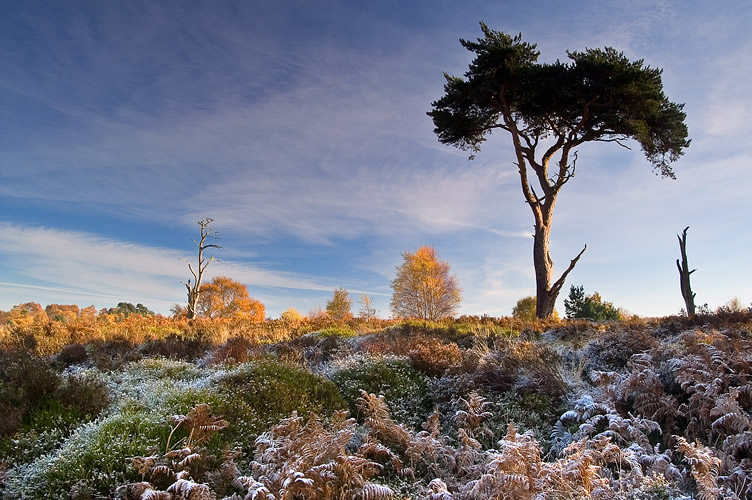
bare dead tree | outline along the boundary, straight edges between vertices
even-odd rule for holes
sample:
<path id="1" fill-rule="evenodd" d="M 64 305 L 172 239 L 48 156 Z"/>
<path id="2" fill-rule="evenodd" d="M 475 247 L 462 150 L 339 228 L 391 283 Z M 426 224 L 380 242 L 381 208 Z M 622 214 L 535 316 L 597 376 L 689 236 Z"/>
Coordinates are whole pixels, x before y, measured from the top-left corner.
<path id="1" fill-rule="evenodd" d="M 694 299 L 696 294 L 692 292 L 690 284 L 690 275 L 697 270 L 695 269 L 690 271 L 688 265 L 686 249 L 686 241 L 688 226 L 684 230 L 681 236 L 677 235 L 679 242 L 682 259 L 681 260 L 681 265 L 679 259 L 676 260 L 677 267 L 679 271 L 681 292 L 685 302 L 688 316 L 693 318 L 695 315 L 695 308 Z"/>
<path id="2" fill-rule="evenodd" d="M 204 272 L 211 261 L 216 260 L 212 255 L 208 260 L 204 258 L 203 252 L 210 248 L 214 248 L 221 249 L 219 245 L 206 243 L 207 238 L 219 238 L 218 233 L 209 225 L 214 221 L 210 217 L 199 221 L 200 231 L 200 241 L 193 240 L 198 248 L 198 265 L 196 270 L 192 267 L 191 263 L 186 260 L 190 271 L 193 277 L 193 283 L 190 278 L 187 282 L 181 282 L 186 286 L 188 293 L 187 307 L 186 312 L 188 319 L 193 319 L 196 317 L 202 282 Z"/>

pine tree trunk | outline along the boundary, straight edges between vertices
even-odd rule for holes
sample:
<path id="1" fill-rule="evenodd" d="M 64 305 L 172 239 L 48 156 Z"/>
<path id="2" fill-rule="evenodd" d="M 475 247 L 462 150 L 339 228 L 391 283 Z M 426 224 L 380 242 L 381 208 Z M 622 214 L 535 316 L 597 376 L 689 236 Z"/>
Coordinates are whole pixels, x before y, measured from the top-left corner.
<path id="1" fill-rule="evenodd" d="M 571 272 L 586 249 L 587 244 L 583 249 L 570 263 L 568 267 L 557 281 L 553 283 L 554 269 L 554 264 L 550 256 L 549 245 L 553 204 L 545 205 L 540 204 L 536 207 L 533 207 L 536 223 L 534 238 L 533 256 L 536 278 L 536 316 L 542 320 L 553 315 L 555 303 L 567 276 Z"/>
<path id="2" fill-rule="evenodd" d="M 551 286 L 553 279 L 553 262 L 550 256 L 549 248 L 550 226 L 540 225 L 536 224 L 534 239 L 533 256 L 536 278 L 536 316 L 539 318 L 547 318 L 553 314 L 555 302 L 559 292 L 552 293 Z"/>

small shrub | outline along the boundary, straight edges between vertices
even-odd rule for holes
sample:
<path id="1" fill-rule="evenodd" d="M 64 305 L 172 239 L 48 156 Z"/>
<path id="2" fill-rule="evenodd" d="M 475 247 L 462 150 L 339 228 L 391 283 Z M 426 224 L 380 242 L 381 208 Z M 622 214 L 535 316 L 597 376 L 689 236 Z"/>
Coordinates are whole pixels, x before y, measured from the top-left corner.
<path id="1" fill-rule="evenodd" d="M 622 319 L 621 314 L 617 308 L 611 302 L 603 301 L 600 295 L 596 292 L 591 295 L 585 296 L 584 290 L 584 286 L 575 287 L 571 286 L 568 298 L 564 300 L 567 318 L 584 318 L 596 321 L 618 320 Z"/>
<path id="2" fill-rule="evenodd" d="M 10 499 L 32 498 L 63 499 L 71 498 L 71 490 L 85 488 L 96 495 L 111 496 L 118 485 L 137 480 L 139 475 L 127 465 L 126 459 L 135 456 L 146 456 L 163 447 L 169 430 L 165 428 L 162 416 L 149 411 L 124 409 L 101 420 L 83 426 L 76 430 L 62 446 L 50 455 L 44 456 L 33 462 L 11 470 L 3 497 Z"/>
<path id="3" fill-rule="evenodd" d="M 341 369 L 333 374 L 331 378 L 340 389 L 353 415 L 358 414 L 358 400 L 361 390 L 371 393 L 386 396 L 394 420 L 417 429 L 434 407 L 430 398 L 427 380 L 405 360 L 384 358 L 380 359 L 367 358 L 363 360 L 359 359 L 352 366 Z"/>
<path id="4" fill-rule="evenodd" d="M 209 343 L 199 339 L 188 339 L 184 337 L 171 334 L 163 339 L 151 340 L 143 344 L 140 348 L 141 353 L 146 356 L 158 356 L 189 361 L 193 361 L 201 357 L 211 348 Z"/>
<path id="5" fill-rule="evenodd" d="M 461 349 L 454 341 L 445 341 L 435 336 L 423 333 L 406 334 L 400 330 L 385 333 L 370 335 L 360 342 L 360 348 L 365 352 L 374 356 L 383 356 L 389 354 L 408 357 L 413 367 L 429 376 L 439 376 L 448 368 L 458 365 L 462 359 Z"/>
<path id="6" fill-rule="evenodd" d="M 512 314 L 514 318 L 526 321 L 535 321 L 536 317 L 536 297 L 532 296 L 527 296 L 519 299 L 513 309 Z"/>
<path id="7" fill-rule="evenodd" d="M 55 360 L 57 366 L 64 367 L 85 363 L 89 358 L 88 352 L 84 346 L 76 343 L 77 344 L 70 344 L 66 346 L 56 355 Z"/>
<path id="8" fill-rule="evenodd" d="M 452 342 L 448 343 L 441 342 L 439 339 L 429 337 L 420 342 L 414 342 L 407 354 L 413 367 L 423 373 L 429 376 L 438 376 L 444 373 L 448 369 L 456 366 L 460 364 L 462 360 L 462 354 L 458 345 Z"/>
<path id="9" fill-rule="evenodd" d="M 289 365 L 294 365 L 305 366 L 306 362 L 305 354 L 300 346 L 287 342 L 281 342 L 269 346 L 263 354 L 266 355 L 272 355 L 278 362 Z M 324 340 L 324 342 L 330 342 L 336 344 L 336 339 L 332 337 Z"/>
<path id="10" fill-rule="evenodd" d="M 211 354 L 209 360 L 210 365 L 225 363 L 244 363 L 250 360 L 250 352 L 254 344 L 247 339 L 240 337 L 235 337 L 228 340 L 223 344 L 216 348 Z"/>
<path id="11" fill-rule="evenodd" d="M 107 383 L 104 379 L 98 372 L 90 370 L 80 372 L 71 374 L 64 378 L 63 382 L 57 392 L 57 397 L 63 405 L 76 409 L 80 413 L 83 418 L 92 418 L 96 416 L 109 406 L 111 399 L 109 387 Z"/>
<path id="12" fill-rule="evenodd" d="M 0 438 L 0 463 L 8 468 L 30 463 L 38 458 L 55 450 L 79 423 L 78 419 L 61 419 L 62 413 L 58 413 L 54 426 L 43 428 L 41 421 L 53 421 L 45 413 L 49 414 L 50 410 L 36 412 L 30 416 L 30 423 L 23 429 L 9 436 Z M 0 479 L 3 473 L 0 472 Z"/>
<path id="13" fill-rule="evenodd" d="M 649 331 L 644 329 L 632 330 L 627 330 L 620 328 L 615 328 L 602 333 L 595 338 L 588 346 L 586 350 L 586 355 L 590 361 L 591 365 L 598 369 L 607 370 L 619 370 L 624 368 L 632 355 L 648 351 L 657 346 L 658 342 Z"/>
<path id="14" fill-rule="evenodd" d="M 492 392 L 507 392 L 512 391 L 522 394 L 538 394 L 547 396 L 554 400 L 558 400 L 565 394 L 566 386 L 561 375 L 559 368 L 561 360 L 558 354 L 547 346 L 535 342 L 516 340 L 504 340 L 495 344 L 494 350 L 487 353 L 481 353 L 474 375 L 475 381 L 480 388 L 484 388 Z M 465 362 L 466 368 L 474 365 Z M 471 351 L 467 356 L 474 356 Z"/>
<path id="15" fill-rule="evenodd" d="M 28 351 L 15 349 L 8 351 L 0 351 L 0 415 L 0 435 L 8 435 L 18 430 L 25 419 L 33 410 L 40 407 L 53 397 L 61 382 L 61 378 L 47 363 L 44 359 L 36 356 Z"/>
<path id="16" fill-rule="evenodd" d="M 124 338 L 113 338 L 113 339 L 102 341 L 95 341 L 88 344 L 90 358 L 95 366 L 100 370 L 104 371 L 115 370 L 130 362 L 136 361 L 142 357 L 133 343 Z"/>
<path id="17" fill-rule="evenodd" d="M 0 429 L 6 437 L 0 439 L 0 456 L 4 456 L 7 461 L 16 464 L 27 463 L 55 449 L 76 427 L 100 414 L 110 403 L 109 389 L 106 382 L 92 372 L 81 372 L 60 378 L 54 392 L 47 393 L 44 398 L 33 404 L 21 402 L 19 407 L 5 408 L 6 403 L 0 403 Z"/>
<path id="18" fill-rule="evenodd" d="M 146 379 L 150 379 L 164 381 L 188 381 L 196 379 L 202 376 L 204 372 L 195 365 L 189 362 L 162 358 L 147 358 L 132 363 L 123 368 L 122 374 L 136 381 Z"/>
<path id="19" fill-rule="evenodd" d="M 214 383 L 224 402 L 211 405 L 234 426 L 236 422 L 245 419 L 253 419 L 245 426 L 247 431 L 257 435 L 281 419 L 295 411 L 304 416 L 314 413 L 321 415 L 327 415 L 338 409 L 344 408 L 346 404 L 335 384 L 324 378 L 308 372 L 300 367 L 269 361 L 259 361 L 242 365 L 217 379 Z"/>

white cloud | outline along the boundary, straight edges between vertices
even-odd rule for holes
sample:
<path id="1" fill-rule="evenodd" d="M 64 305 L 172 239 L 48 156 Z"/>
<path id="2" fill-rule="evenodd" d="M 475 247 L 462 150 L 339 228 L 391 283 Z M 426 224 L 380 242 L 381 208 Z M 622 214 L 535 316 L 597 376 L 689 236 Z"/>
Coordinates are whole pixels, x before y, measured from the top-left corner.
<path id="1" fill-rule="evenodd" d="M 86 233 L 37 227 L 26 227 L 0 222 L 0 232 L 10 236 L 0 240 L 0 253 L 4 255 L 5 276 L 11 276 L 0 287 L 17 290 L 24 289 L 43 291 L 45 296 L 56 296 L 55 302 L 65 302 L 68 297 L 99 297 L 109 303 L 114 299 L 142 302 L 146 304 L 158 304 L 160 311 L 167 311 L 165 305 L 183 301 L 184 289 L 180 282 L 189 276 L 183 253 L 173 249 L 147 246 L 109 239 Z M 334 287 L 319 283 L 313 278 L 286 272 L 275 272 L 245 263 L 224 261 L 211 263 L 205 279 L 224 273 L 251 287 L 286 288 L 300 290 L 329 291 Z M 13 302 L 1 304 L 5 309 L 18 302 L 16 298 L 4 298 Z M 14 283 L 15 279 L 27 283 Z"/>

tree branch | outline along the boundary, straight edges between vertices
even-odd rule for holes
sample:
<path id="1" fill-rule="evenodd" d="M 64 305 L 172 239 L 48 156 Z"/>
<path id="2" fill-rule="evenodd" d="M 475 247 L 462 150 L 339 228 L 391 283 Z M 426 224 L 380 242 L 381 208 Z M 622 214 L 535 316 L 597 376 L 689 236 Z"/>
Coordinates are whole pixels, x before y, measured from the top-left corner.
<path id="1" fill-rule="evenodd" d="M 557 281 L 552 285 L 551 289 L 551 293 L 558 295 L 564 283 L 567 276 L 574 268 L 580 258 L 584 253 L 587 248 L 587 244 L 583 249 L 575 258 L 571 260 L 569 266 Z"/>

